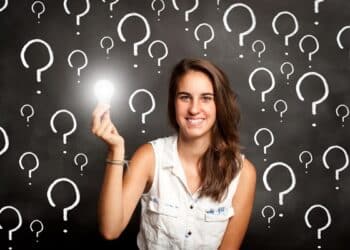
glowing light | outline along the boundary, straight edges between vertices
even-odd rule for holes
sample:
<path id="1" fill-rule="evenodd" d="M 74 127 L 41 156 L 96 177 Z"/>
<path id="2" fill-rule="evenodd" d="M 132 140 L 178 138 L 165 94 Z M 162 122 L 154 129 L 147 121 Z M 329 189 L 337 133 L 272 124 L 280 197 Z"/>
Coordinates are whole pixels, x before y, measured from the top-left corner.
<path id="1" fill-rule="evenodd" d="M 113 95 L 114 89 L 113 85 L 110 81 L 106 80 L 101 80 L 96 83 L 94 88 L 94 92 L 97 98 L 100 103 L 108 104 L 109 106 L 112 97 Z"/>

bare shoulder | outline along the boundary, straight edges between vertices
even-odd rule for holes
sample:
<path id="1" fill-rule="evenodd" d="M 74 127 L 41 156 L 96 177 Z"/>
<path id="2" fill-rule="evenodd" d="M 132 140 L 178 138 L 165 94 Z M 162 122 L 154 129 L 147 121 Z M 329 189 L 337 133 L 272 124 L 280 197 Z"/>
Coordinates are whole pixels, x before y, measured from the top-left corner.
<path id="1" fill-rule="evenodd" d="M 246 180 L 247 182 L 251 182 L 255 183 L 256 179 L 256 169 L 253 163 L 250 161 L 245 157 L 243 160 L 243 165 L 241 171 L 241 177 L 239 178 Z"/>

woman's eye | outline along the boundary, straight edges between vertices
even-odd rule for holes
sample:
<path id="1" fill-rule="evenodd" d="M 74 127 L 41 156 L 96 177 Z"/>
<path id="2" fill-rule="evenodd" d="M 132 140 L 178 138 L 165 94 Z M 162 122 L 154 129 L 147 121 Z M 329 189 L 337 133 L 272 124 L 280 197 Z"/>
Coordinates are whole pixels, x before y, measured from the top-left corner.
<path id="1" fill-rule="evenodd" d="M 203 99 L 205 102 L 208 102 L 212 100 L 214 98 L 210 96 L 204 96 Z"/>
<path id="2" fill-rule="evenodd" d="M 184 101 L 189 100 L 189 96 L 184 96 L 186 95 L 178 97 L 181 98 L 179 99 Z"/>

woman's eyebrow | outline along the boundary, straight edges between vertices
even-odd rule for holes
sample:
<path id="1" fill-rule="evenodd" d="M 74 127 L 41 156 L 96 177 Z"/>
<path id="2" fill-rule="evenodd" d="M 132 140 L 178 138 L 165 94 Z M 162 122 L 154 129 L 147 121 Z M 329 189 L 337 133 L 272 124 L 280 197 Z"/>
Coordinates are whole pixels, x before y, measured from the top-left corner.
<path id="1" fill-rule="evenodd" d="M 180 92 L 179 92 L 175 95 L 192 95 L 188 92 L 182 91 Z M 203 96 L 206 95 L 214 96 L 214 93 L 210 92 L 206 92 L 199 94 Z"/>

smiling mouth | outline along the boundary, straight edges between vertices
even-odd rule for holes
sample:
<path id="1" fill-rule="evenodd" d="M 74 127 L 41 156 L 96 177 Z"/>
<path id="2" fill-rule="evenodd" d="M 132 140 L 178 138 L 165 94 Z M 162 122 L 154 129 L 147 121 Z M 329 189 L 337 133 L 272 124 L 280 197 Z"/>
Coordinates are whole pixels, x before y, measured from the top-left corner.
<path id="1" fill-rule="evenodd" d="M 202 118 L 186 118 L 186 121 L 191 125 L 199 125 L 206 119 Z"/>

